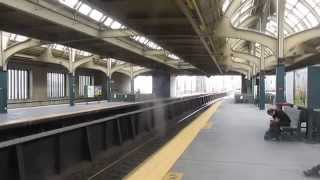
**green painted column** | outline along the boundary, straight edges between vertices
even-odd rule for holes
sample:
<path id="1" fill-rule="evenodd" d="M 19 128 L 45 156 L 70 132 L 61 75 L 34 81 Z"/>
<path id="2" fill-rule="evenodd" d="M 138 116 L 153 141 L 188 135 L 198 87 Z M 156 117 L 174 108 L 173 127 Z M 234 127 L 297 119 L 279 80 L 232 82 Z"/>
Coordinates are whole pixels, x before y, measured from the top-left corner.
<path id="1" fill-rule="evenodd" d="M 284 64 L 278 64 L 276 68 L 276 103 L 281 103 L 285 102 L 285 72 L 285 68 Z"/>
<path id="2" fill-rule="evenodd" d="M 252 94 L 252 78 L 251 78 L 247 80 L 247 92 L 248 94 Z"/>
<path id="3" fill-rule="evenodd" d="M 241 75 L 241 92 L 242 94 L 246 94 L 247 92 L 247 84 L 246 79 L 244 75 Z"/>
<path id="4" fill-rule="evenodd" d="M 7 71 L 0 70 L 0 113 L 7 113 L 7 107 L 8 95 L 7 88 L 8 84 L 7 79 L 8 74 Z"/>
<path id="5" fill-rule="evenodd" d="M 112 94 L 112 92 L 111 88 L 112 90 L 111 78 L 110 77 L 106 75 L 105 78 L 106 76 L 106 100 L 111 101 L 112 96 L 111 92 Z"/>
<path id="6" fill-rule="evenodd" d="M 69 104 L 70 106 L 74 106 L 75 104 L 75 77 L 74 73 L 69 73 L 68 77 L 69 76 L 68 80 L 69 78 Z"/>
<path id="7" fill-rule="evenodd" d="M 255 91 L 254 88 L 256 84 L 256 77 L 252 77 L 251 86 L 251 91 L 254 96 Z"/>
<path id="8" fill-rule="evenodd" d="M 265 77 L 264 72 L 260 72 L 259 87 L 259 108 L 260 110 L 264 110 L 265 108 Z"/>
<path id="9" fill-rule="evenodd" d="M 131 88 L 131 94 L 134 95 L 134 78 L 131 78 L 130 84 Z"/>

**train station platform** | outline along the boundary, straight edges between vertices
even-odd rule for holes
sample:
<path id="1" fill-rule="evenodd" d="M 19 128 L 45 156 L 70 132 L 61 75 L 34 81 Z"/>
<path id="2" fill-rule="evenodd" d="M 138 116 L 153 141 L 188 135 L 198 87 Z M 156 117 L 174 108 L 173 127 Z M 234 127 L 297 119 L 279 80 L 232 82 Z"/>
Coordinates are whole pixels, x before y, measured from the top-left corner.
<path id="1" fill-rule="evenodd" d="M 0 114 L 0 130 L 18 126 L 35 124 L 47 119 L 54 118 L 69 116 L 76 114 L 89 112 L 96 111 L 104 109 L 110 109 L 128 105 L 134 103 L 126 102 L 119 102 L 97 101 L 85 103 L 78 103 L 74 106 L 69 106 L 68 104 L 54 105 L 34 107 L 30 107 L 13 109 L 9 109 L 7 114 Z"/>
<path id="2" fill-rule="evenodd" d="M 301 180 L 306 178 L 302 175 L 302 171 L 320 162 L 319 152 L 320 144 L 309 144 L 302 142 L 286 142 L 264 141 L 263 137 L 268 125 L 269 118 L 265 111 L 260 111 L 254 105 L 244 104 L 234 104 L 232 99 L 227 99 L 222 104 L 218 110 L 209 121 L 207 125 L 200 131 L 198 135 L 192 143 L 186 150 L 170 171 L 183 176 L 183 180 L 192 180 L 196 179 L 207 180 L 268 180 L 272 179 L 291 180 Z"/>

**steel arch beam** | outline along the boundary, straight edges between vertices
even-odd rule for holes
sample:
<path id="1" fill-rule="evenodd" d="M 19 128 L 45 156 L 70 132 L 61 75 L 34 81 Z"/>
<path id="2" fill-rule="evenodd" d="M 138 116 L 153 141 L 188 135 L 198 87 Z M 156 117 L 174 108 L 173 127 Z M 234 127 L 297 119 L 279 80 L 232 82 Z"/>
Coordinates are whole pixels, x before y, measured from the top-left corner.
<path id="1" fill-rule="evenodd" d="M 51 48 L 47 48 L 45 52 L 38 57 L 37 58 L 38 61 L 43 62 L 49 63 L 62 65 L 64 67 L 70 72 L 69 64 L 68 60 L 60 58 L 57 58 L 52 55 L 52 53 Z"/>
<path id="2" fill-rule="evenodd" d="M 75 21 L 74 14 L 72 11 L 69 11 L 65 8 L 58 8 L 61 6 L 54 5 L 50 3 L 43 0 L 37 0 L 36 2 L 24 0 L 0 0 L 0 4 L 2 4 L 9 7 L 29 14 L 46 20 L 55 24 L 66 27 L 73 30 L 87 35 L 93 38 L 99 39 L 106 42 L 121 48 L 149 59 L 166 65 L 175 69 L 178 69 L 178 67 L 172 64 L 167 64 L 165 60 L 156 56 L 145 55 L 143 48 L 139 45 L 132 45 L 135 43 L 129 43 L 118 37 L 114 38 L 108 36 L 115 36 L 118 34 L 121 36 L 125 36 L 132 35 L 128 32 L 123 32 L 121 33 L 113 31 L 101 31 L 100 26 L 95 23 L 92 23 L 85 19 L 77 16 L 77 21 Z"/>
<path id="3" fill-rule="evenodd" d="M 237 12 L 241 5 L 241 0 L 233 0 L 227 9 L 221 21 L 218 25 L 216 30 L 214 34 L 221 37 L 239 39 L 260 43 L 269 48 L 275 53 L 277 48 L 277 42 L 276 38 L 267 35 L 262 33 L 251 30 L 240 29 L 232 25 L 231 20 L 232 16 Z"/>
<path id="4" fill-rule="evenodd" d="M 75 62 L 73 67 L 74 69 L 75 70 L 82 65 L 92 61 L 96 58 L 98 58 L 98 56 L 94 55 L 92 56 L 91 56 L 78 60 Z"/>
<path id="5" fill-rule="evenodd" d="M 302 44 L 308 41 L 313 39 L 318 38 L 320 37 L 320 27 L 315 27 L 317 28 L 314 28 L 299 32 L 299 33 L 294 34 L 290 36 L 285 39 L 285 55 L 289 54 L 295 47 L 297 47 Z"/>
<path id="6" fill-rule="evenodd" d="M 131 73 L 130 72 L 123 69 L 120 69 L 115 72 L 121 73 L 128 76 L 130 78 L 131 77 Z M 112 77 L 112 76 L 111 75 L 111 77 Z"/>
<path id="7" fill-rule="evenodd" d="M 152 71 L 151 69 L 143 69 L 139 70 L 133 73 L 133 77 L 139 76 L 141 74 Z"/>
<path id="8" fill-rule="evenodd" d="M 19 51 L 25 50 L 30 48 L 39 46 L 43 44 L 45 44 L 39 40 L 33 39 L 29 39 L 23 42 L 17 43 L 5 49 L 4 54 L 4 58 L 6 62 L 7 62 L 9 58 L 15 54 L 21 52 Z"/>
<path id="9" fill-rule="evenodd" d="M 108 72 L 108 68 L 100 65 L 94 64 L 94 62 L 92 61 L 90 61 L 80 66 L 81 67 L 91 69 L 97 70 L 103 72 L 107 77 L 109 73 Z"/>
<path id="10" fill-rule="evenodd" d="M 110 71 L 111 77 L 113 73 L 118 71 L 119 70 L 123 68 L 129 67 L 130 65 L 130 63 L 123 63 L 125 64 L 117 65 L 111 69 L 111 73 Z"/>
<path id="11" fill-rule="evenodd" d="M 238 39 L 247 40 L 247 41 L 256 42 L 260 44 L 262 44 L 270 49 L 274 52 L 276 52 L 276 38 L 266 35 L 262 33 L 251 30 L 239 29 L 235 28 L 231 23 L 230 19 L 224 19 L 218 26 L 216 30 L 216 35 L 221 37 Z"/>

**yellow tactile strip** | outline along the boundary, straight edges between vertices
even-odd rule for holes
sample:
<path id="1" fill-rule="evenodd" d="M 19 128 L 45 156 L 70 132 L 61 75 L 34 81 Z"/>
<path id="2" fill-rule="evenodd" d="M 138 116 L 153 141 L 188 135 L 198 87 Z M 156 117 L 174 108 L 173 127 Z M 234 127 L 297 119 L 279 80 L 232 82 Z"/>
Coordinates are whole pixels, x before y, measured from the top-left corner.
<path id="1" fill-rule="evenodd" d="M 189 125 L 182 130 L 171 140 L 160 149 L 141 164 L 137 167 L 124 178 L 124 180 L 162 180 L 164 178 L 175 163 L 187 148 L 192 142 L 201 130 L 207 123 L 208 121 L 216 111 L 220 105 L 222 101 L 219 101 L 214 104 L 206 111 L 198 117 Z"/>
<path id="2" fill-rule="evenodd" d="M 164 180 L 182 180 L 183 176 L 183 173 L 173 172 L 168 172 L 163 179 Z"/>
<path id="3" fill-rule="evenodd" d="M 202 128 L 205 129 L 211 129 L 213 126 L 213 122 L 212 121 L 208 121 L 204 127 Z"/>

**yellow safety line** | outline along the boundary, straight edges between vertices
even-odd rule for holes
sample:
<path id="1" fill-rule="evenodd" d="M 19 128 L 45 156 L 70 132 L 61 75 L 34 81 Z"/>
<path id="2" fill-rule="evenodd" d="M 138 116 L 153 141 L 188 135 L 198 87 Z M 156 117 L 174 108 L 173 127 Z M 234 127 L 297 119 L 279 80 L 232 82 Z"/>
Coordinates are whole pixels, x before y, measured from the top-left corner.
<path id="1" fill-rule="evenodd" d="M 190 124 L 179 132 L 176 136 L 167 143 L 160 149 L 146 160 L 138 166 L 123 179 L 126 180 L 162 180 L 175 163 L 187 148 L 192 142 L 201 130 L 216 111 L 220 105 L 222 101 L 218 101 L 209 108 L 208 110 L 203 113 Z"/>
<path id="2" fill-rule="evenodd" d="M 183 173 L 173 172 L 168 172 L 163 179 L 164 180 L 182 180 L 183 176 Z"/>
<path id="3" fill-rule="evenodd" d="M 205 129 L 211 129 L 213 126 L 213 122 L 212 121 L 208 121 L 204 127 L 202 128 Z"/>

